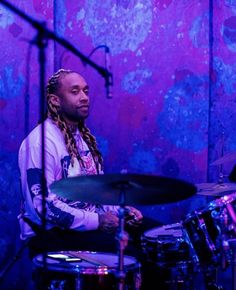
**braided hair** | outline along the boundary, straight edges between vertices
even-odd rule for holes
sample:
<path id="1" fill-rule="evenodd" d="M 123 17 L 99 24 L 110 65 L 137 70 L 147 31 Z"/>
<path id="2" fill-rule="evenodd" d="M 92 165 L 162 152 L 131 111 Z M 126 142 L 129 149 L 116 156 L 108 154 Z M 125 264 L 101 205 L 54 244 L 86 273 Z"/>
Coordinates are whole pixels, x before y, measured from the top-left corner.
<path id="1" fill-rule="evenodd" d="M 73 167 L 74 163 L 74 159 L 77 158 L 81 165 L 81 166 L 85 167 L 83 161 L 80 155 L 73 135 L 68 125 L 63 117 L 60 113 L 60 107 L 55 105 L 51 100 L 51 94 L 57 94 L 58 90 L 61 85 L 61 80 L 64 76 L 75 72 L 71 70 L 60 69 L 52 75 L 49 79 L 46 87 L 47 93 L 47 115 L 57 126 L 61 131 L 64 137 L 65 141 L 66 147 L 71 158 L 71 163 Z M 95 137 L 91 133 L 89 129 L 85 124 L 84 120 L 78 120 L 78 128 L 83 139 L 88 146 L 93 158 L 96 165 L 97 173 L 99 173 L 99 165 L 103 170 L 103 162 L 102 155 L 98 149 L 97 144 Z"/>

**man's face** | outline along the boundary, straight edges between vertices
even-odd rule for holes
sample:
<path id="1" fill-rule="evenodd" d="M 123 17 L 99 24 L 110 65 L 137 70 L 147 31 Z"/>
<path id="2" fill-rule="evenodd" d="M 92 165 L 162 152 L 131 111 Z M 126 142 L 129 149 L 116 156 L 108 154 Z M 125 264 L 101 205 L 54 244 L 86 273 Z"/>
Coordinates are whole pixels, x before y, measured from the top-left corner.
<path id="1" fill-rule="evenodd" d="M 82 119 L 82 120 L 88 117 L 89 111 L 88 85 L 87 84 L 83 77 L 78 74 L 74 72 L 67 74 L 61 78 L 60 83 L 60 88 L 58 89 L 58 93 L 61 113 L 65 120 L 69 122 L 75 123 Z"/>

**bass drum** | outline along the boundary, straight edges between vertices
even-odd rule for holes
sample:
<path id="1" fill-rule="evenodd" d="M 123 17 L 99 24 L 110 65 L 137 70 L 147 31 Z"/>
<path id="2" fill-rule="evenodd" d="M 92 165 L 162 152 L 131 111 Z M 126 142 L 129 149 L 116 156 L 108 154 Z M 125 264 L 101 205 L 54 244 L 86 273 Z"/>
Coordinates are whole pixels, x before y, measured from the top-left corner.
<path id="1" fill-rule="evenodd" d="M 62 251 L 58 252 L 48 252 L 46 258 L 46 264 L 42 255 L 37 256 L 33 259 L 34 269 L 34 273 L 35 289 L 40 290 L 50 290 L 54 289 L 67 290 L 107 290 L 118 289 L 118 285 L 119 281 L 116 277 L 118 269 L 118 256 L 110 253 L 76 251 Z M 141 285 L 140 265 L 135 258 L 128 256 L 124 256 L 124 261 L 125 283 L 124 290 L 136 290 L 140 289 Z"/>

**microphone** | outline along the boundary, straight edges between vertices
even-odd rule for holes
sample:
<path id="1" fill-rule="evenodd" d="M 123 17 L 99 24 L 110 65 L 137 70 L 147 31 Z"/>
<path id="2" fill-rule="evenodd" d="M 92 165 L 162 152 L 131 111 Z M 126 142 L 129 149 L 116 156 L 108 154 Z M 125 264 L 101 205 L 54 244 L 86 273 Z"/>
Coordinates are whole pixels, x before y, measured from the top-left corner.
<path id="1" fill-rule="evenodd" d="M 105 66 L 107 73 L 105 80 L 106 91 L 106 95 L 108 99 L 112 98 L 112 92 L 113 80 L 113 76 L 111 72 L 111 67 L 110 54 L 110 50 L 108 46 L 105 46 Z"/>

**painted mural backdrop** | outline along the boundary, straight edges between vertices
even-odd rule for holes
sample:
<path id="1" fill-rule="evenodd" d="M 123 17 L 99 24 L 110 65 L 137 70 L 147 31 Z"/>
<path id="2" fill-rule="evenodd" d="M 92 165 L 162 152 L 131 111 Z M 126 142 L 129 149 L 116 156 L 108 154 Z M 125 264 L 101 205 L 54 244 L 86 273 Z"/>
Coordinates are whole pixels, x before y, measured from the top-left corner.
<path id="1" fill-rule="evenodd" d="M 211 163 L 227 153 L 236 151 L 235 107 L 236 73 L 236 46 L 235 41 L 236 19 L 236 2 L 228 0 L 207 1 L 195 0 L 137 0 L 133 1 L 125 0 L 110 1 L 80 0 L 67 1 L 63 0 L 37 0 L 23 1 L 8 1 L 34 20 L 46 22 L 47 27 L 72 44 L 83 54 L 101 66 L 105 67 L 106 53 L 104 46 L 109 47 L 109 56 L 113 77 L 112 98 L 108 99 L 106 94 L 105 81 L 97 71 L 82 61 L 67 49 L 49 39 L 45 52 L 47 60 L 45 64 L 46 78 L 55 70 L 62 67 L 79 71 L 84 75 L 90 85 L 91 113 L 87 123 L 97 139 L 105 160 L 105 172 L 120 173 L 123 169 L 130 173 L 155 174 L 182 179 L 196 184 L 206 182 L 216 182 L 222 171 L 226 179 L 235 161 L 228 162 L 222 166 L 212 166 Z M 17 166 L 17 151 L 24 136 L 36 125 L 40 115 L 39 71 L 37 37 L 37 31 L 24 19 L 0 3 L 0 31 L 1 35 L 0 74 L 0 116 L 2 129 L 0 131 L 1 180 L 0 223 L 1 228 L 0 241 L 1 248 L 0 259 L 2 267 L 10 260 L 20 246 L 17 218 L 20 208 L 19 176 Z M 166 224 L 180 221 L 193 209 L 203 207 L 209 202 L 208 198 L 197 195 L 189 199 L 172 204 L 160 205 L 140 206 L 145 215 Z M 29 272 L 25 272 L 27 259 L 24 255 L 17 262 L 5 279 L 4 289 L 30 289 Z M 28 282 L 23 287 L 19 281 L 23 276 Z M 10 279 L 11 273 L 17 273 L 14 279 Z"/>

